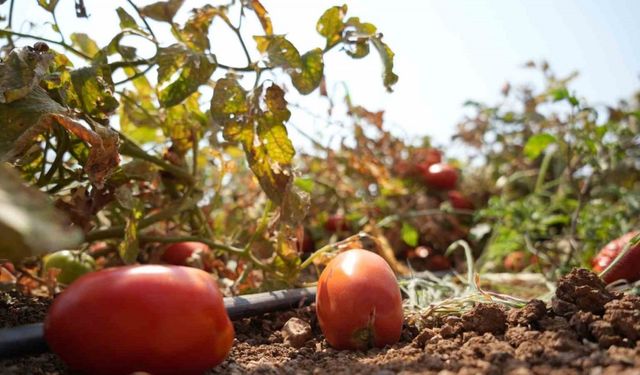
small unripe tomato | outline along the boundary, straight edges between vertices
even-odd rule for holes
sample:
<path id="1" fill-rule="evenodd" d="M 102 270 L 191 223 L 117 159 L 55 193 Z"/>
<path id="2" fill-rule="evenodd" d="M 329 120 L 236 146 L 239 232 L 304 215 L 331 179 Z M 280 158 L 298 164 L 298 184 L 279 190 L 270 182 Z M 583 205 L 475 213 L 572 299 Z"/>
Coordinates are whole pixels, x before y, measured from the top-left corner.
<path id="1" fill-rule="evenodd" d="M 375 253 L 360 249 L 353 249 L 342 253 L 331 260 L 320 276 L 317 288 L 316 303 L 316 312 L 321 329 L 328 343 L 336 349 L 365 349 L 373 346 L 380 347 L 396 343 L 400 338 L 403 322 L 403 314 L 401 294 L 395 275 L 385 260 Z"/>
<path id="2" fill-rule="evenodd" d="M 202 261 L 207 259 L 203 259 L 202 255 L 206 255 L 210 254 L 211 250 L 206 244 L 199 242 L 178 242 L 170 245 L 165 249 L 160 259 L 165 263 L 174 265 L 193 266 L 189 262 L 196 252 L 200 252 L 200 263 L 204 263 L 199 266 L 207 271 L 211 271 L 211 265 Z"/>
<path id="3" fill-rule="evenodd" d="M 49 347 L 64 360 L 71 369 L 89 374 L 122 375 L 137 372 L 145 372 L 155 375 L 200 374 L 222 362 L 230 350 L 234 337 L 234 330 L 224 306 L 223 299 L 214 279 L 207 273 L 199 269 L 179 266 L 145 265 L 113 268 L 88 274 L 80 278 L 55 299 L 45 319 L 44 334 Z"/>
<path id="4" fill-rule="evenodd" d="M 474 204 L 464 195 L 460 191 L 452 190 L 447 193 L 449 201 L 450 201 L 453 208 L 459 209 L 474 210 Z"/>
<path id="5" fill-rule="evenodd" d="M 96 266 L 94 258 L 84 252 L 67 250 L 63 250 L 45 256 L 43 260 L 44 262 L 43 266 L 45 271 L 55 268 L 60 270 L 60 272 L 57 276 L 57 281 L 64 284 L 70 284 L 84 274 L 94 271 Z"/>
<path id="6" fill-rule="evenodd" d="M 325 230 L 332 233 L 337 232 L 341 232 L 348 231 L 350 228 L 349 224 L 344 216 L 339 214 L 330 215 L 325 224 Z"/>
<path id="7" fill-rule="evenodd" d="M 430 186 L 437 189 L 448 190 L 455 188 L 458 177 L 458 173 L 456 169 L 450 165 L 445 163 L 439 163 L 428 166 L 430 167 L 423 171 L 423 180 Z"/>

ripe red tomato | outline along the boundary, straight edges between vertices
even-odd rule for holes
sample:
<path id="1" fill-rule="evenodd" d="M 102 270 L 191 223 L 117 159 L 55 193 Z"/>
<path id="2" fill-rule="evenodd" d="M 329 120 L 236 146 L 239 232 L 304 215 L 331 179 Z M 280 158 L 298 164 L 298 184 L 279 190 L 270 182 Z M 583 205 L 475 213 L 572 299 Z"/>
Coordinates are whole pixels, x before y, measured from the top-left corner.
<path id="1" fill-rule="evenodd" d="M 429 166 L 435 164 L 442 162 L 442 153 L 438 150 L 434 148 L 422 148 L 417 150 L 413 153 L 412 158 L 417 164 L 421 164 Z"/>
<path id="2" fill-rule="evenodd" d="M 1 265 L 1 267 L 2 267 L 12 274 L 15 274 L 16 270 L 14 264 L 11 262 L 6 262 Z"/>
<path id="3" fill-rule="evenodd" d="M 337 232 L 341 232 L 348 231 L 350 228 L 349 224 L 344 216 L 339 214 L 330 215 L 325 224 L 325 230 L 332 233 Z"/>
<path id="4" fill-rule="evenodd" d="M 434 188 L 445 190 L 454 189 L 458 178 L 458 174 L 457 170 L 448 164 L 444 163 L 438 163 L 429 166 L 427 170 L 423 170 L 423 178 L 428 185 Z"/>
<path id="5" fill-rule="evenodd" d="M 474 210 L 474 204 L 464 195 L 460 192 L 456 190 L 448 191 L 448 198 L 454 208 L 464 210 Z"/>
<path id="6" fill-rule="evenodd" d="M 197 251 L 201 252 L 199 259 L 194 259 L 195 261 L 200 260 L 200 263 L 204 263 L 200 267 L 207 271 L 211 271 L 211 265 L 207 262 L 202 262 L 206 256 L 210 254 L 211 250 L 206 244 L 198 242 L 178 242 L 170 245 L 165 249 L 160 260 L 168 264 L 177 265 L 191 266 L 194 265 L 188 261 L 195 255 L 193 254 Z"/>
<path id="7" fill-rule="evenodd" d="M 316 301 L 316 312 L 321 329 L 329 344 L 336 349 L 365 349 L 372 346 L 379 347 L 395 343 L 400 339 L 403 321 L 402 300 L 397 280 L 392 270 L 383 258 L 372 252 L 360 249 L 353 249 L 339 254 L 329 263 L 322 273 L 318 283 Z"/>
<path id="8" fill-rule="evenodd" d="M 513 272 L 519 272 L 523 270 L 530 265 L 534 265 L 538 263 L 538 259 L 535 255 L 522 251 L 515 251 L 510 253 L 504 258 L 503 263 L 504 268 L 508 271 Z"/>
<path id="9" fill-rule="evenodd" d="M 601 275 L 604 281 L 608 283 L 621 279 L 625 279 L 629 282 L 633 282 L 640 279 L 640 243 L 629 250 L 624 257 L 620 259 L 619 263 L 607 272 Z M 610 242 L 604 247 L 600 251 L 592 260 L 593 270 L 598 273 L 602 272 L 607 268 L 626 246 L 639 232 L 633 231 L 622 236 Z"/>
<path id="10" fill-rule="evenodd" d="M 213 278 L 204 271 L 194 268 L 178 266 L 146 265 L 113 268 L 87 274 L 77 280 L 54 300 L 45 320 L 44 333 L 50 348 L 56 353 L 73 369 L 89 374 L 104 375 L 130 374 L 137 371 L 147 372 L 154 375 L 177 374 L 200 374 L 222 362 L 230 350 L 234 336 L 234 329 L 224 307 L 222 296 Z"/>

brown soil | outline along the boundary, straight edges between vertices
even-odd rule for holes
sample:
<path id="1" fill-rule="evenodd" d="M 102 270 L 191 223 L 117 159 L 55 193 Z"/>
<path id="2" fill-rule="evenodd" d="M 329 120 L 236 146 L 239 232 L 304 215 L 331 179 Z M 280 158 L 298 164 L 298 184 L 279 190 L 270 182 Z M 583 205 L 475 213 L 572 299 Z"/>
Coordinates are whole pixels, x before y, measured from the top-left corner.
<path id="1" fill-rule="evenodd" d="M 329 347 L 322 336 L 312 307 L 236 321 L 236 342 L 227 360 L 208 374 L 417 374 L 536 374 L 553 375 L 558 374 L 623 375 L 640 374 L 640 297 L 610 293 L 596 276 L 587 271 L 575 270 L 559 282 L 557 294 L 549 306 L 534 299 L 524 309 L 507 311 L 500 305 L 484 304 L 463 315 L 430 320 L 421 332 L 412 326 L 406 325 L 401 342 L 393 346 L 361 352 L 337 351 Z M 39 321 L 43 316 L 47 300 L 21 298 L 14 294 L 9 302 L 0 300 L 0 321 L 3 326 Z M 48 354 L 10 360 L 0 361 L 0 374 L 66 374 L 65 369 L 55 355 Z M 285 342 L 281 329 L 292 316 L 310 323 L 313 335 L 298 349 Z"/>

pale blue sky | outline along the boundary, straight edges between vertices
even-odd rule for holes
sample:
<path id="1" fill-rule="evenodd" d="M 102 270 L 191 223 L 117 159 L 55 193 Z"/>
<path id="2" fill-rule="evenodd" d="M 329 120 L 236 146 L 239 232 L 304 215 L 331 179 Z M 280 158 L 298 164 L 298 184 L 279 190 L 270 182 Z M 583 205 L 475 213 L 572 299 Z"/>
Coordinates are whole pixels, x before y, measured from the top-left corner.
<path id="1" fill-rule="evenodd" d="M 374 109 L 385 109 L 388 122 L 398 126 L 398 131 L 412 137 L 424 134 L 432 135 L 440 145 L 447 142 L 462 114 L 462 103 L 468 99 L 493 102 L 498 99 L 501 86 L 506 80 L 514 83 L 539 82 L 538 76 L 521 67 L 525 61 L 546 59 L 560 75 L 576 70 L 581 73 L 574 86 L 579 95 L 598 103 L 610 103 L 629 96 L 639 87 L 640 61 L 640 0 L 450 0 L 379 1 L 375 0 L 348 0 L 349 13 L 376 25 L 396 54 L 396 71 L 400 77 L 394 93 L 385 93 L 380 80 L 380 62 L 376 55 L 354 62 L 333 50 L 325 59 L 327 77 L 330 88 L 343 81 L 348 84 L 354 101 Z M 344 2 L 317 0 L 262 0 L 272 17 L 276 33 L 286 33 L 302 52 L 324 44 L 315 31 L 315 22 L 324 9 Z M 73 0 L 60 0 L 57 14 L 66 34 L 77 31 L 95 34 L 102 47 L 119 27 L 115 9 L 118 5 L 128 9 L 125 1 L 84 0 L 91 17 L 88 21 L 76 19 L 73 13 Z M 14 29 L 28 30 L 26 20 L 38 23 L 46 20 L 47 14 L 36 6 L 37 0 L 16 0 Z M 214 52 L 226 57 L 224 62 L 243 64 L 242 55 L 227 31 L 213 27 L 212 34 L 215 45 Z M 327 125 L 299 112 L 291 119 L 294 124 L 310 132 L 322 133 Z M 290 94 L 288 100 L 311 107 L 312 111 L 323 115 L 325 106 L 314 96 L 303 98 Z M 206 2 L 198 0 L 187 0 L 179 19 L 185 20 L 189 10 Z M 39 33 L 55 37 L 47 27 L 38 29 Z M 249 22 L 249 36 L 258 29 L 257 24 Z M 163 36 L 168 34 L 161 24 L 153 23 Z M 6 15 L 8 2 L 0 7 L 0 14 Z M 147 4 L 153 1 L 135 1 L 139 4 Z M 298 143 L 303 140 L 294 134 Z"/>

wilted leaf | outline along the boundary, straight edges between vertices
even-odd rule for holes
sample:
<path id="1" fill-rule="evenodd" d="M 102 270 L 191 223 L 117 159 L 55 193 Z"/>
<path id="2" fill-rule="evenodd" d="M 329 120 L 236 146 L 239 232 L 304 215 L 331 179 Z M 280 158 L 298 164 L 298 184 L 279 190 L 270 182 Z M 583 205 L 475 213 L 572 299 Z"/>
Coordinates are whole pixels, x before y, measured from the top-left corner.
<path id="1" fill-rule="evenodd" d="M 57 5 L 59 1 L 60 0 L 38 0 L 38 3 L 41 7 L 50 12 L 53 12 Z"/>
<path id="2" fill-rule="evenodd" d="M 0 164 L 0 258 L 16 261 L 28 256 L 37 255 L 66 248 L 75 247 L 82 239 L 81 233 L 77 230 L 68 226 L 68 220 L 63 213 L 55 209 L 47 196 L 38 190 L 26 185 L 12 168 L 4 164 Z"/>
<path id="3" fill-rule="evenodd" d="M 71 33 L 70 37 L 73 46 L 79 48 L 82 52 L 91 57 L 94 57 L 100 50 L 96 42 L 92 39 L 86 34 L 82 33 Z"/>
<path id="4" fill-rule="evenodd" d="M 302 57 L 302 67 L 300 71 L 293 71 L 290 73 L 293 84 L 299 92 L 306 95 L 312 92 L 319 86 L 323 76 L 323 70 L 324 66 L 323 59 L 323 53 L 321 49 L 317 48 L 306 53 Z"/>
<path id="5" fill-rule="evenodd" d="M 138 223 L 142 216 L 142 211 L 139 205 L 135 205 L 126 221 L 124 237 L 123 241 L 119 244 L 118 249 L 119 256 L 125 264 L 131 264 L 135 262 L 139 253 L 138 227 Z"/>
<path id="6" fill-rule="evenodd" d="M 266 35 L 273 35 L 273 30 L 271 20 L 269 14 L 259 0 L 251 0 L 250 5 L 251 9 L 255 12 L 259 20 Z"/>
<path id="7" fill-rule="evenodd" d="M 372 42 L 378 51 L 382 60 L 383 66 L 384 67 L 383 74 L 383 83 L 388 92 L 392 92 L 392 86 L 398 82 L 398 76 L 393 72 L 394 58 L 394 54 L 387 44 L 383 43 L 379 37 L 372 38 Z"/>
<path id="8" fill-rule="evenodd" d="M 201 52 L 210 48 L 210 43 L 208 38 L 209 28 L 215 16 L 218 16 L 227 19 L 226 11 L 222 8 L 218 8 L 207 4 L 201 8 L 194 9 L 192 15 L 186 23 L 184 27 L 180 32 L 182 39 L 190 48 Z"/>
<path id="9" fill-rule="evenodd" d="M 42 119 L 53 113 L 65 113 L 66 109 L 61 106 L 50 98 L 44 90 L 37 85 L 26 97 L 8 104 L 0 104 L 0 128 L 2 128 L 2 132 L 0 132 L 0 161 L 6 161 L 12 159 L 21 153 L 30 146 L 33 139 L 47 129 L 49 122 Z"/>
<path id="10" fill-rule="evenodd" d="M 401 230 L 401 235 L 403 240 L 407 245 L 412 246 L 416 246 L 418 243 L 419 237 L 419 233 L 417 229 L 410 224 L 406 222 L 403 222 Z"/>
<path id="11" fill-rule="evenodd" d="M 158 21 L 162 21 L 171 23 L 175 15 L 178 11 L 184 2 L 184 0 L 171 0 L 167 1 L 160 1 L 146 6 L 141 9 L 141 13 L 145 16 L 153 19 Z"/>
<path id="12" fill-rule="evenodd" d="M 357 17 L 350 17 L 345 24 L 344 40 L 347 54 L 354 58 L 362 58 L 368 55 L 370 50 L 369 43 L 371 38 L 372 38 L 376 35 L 377 29 L 373 24 L 359 21 L 361 20 Z"/>
<path id="13" fill-rule="evenodd" d="M 342 32 L 345 26 L 343 20 L 344 17 L 348 9 L 346 4 L 341 7 L 335 6 L 325 11 L 316 24 L 316 28 L 317 32 L 326 38 L 326 48 L 329 48 L 339 43 L 342 38 Z"/>
<path id="14" fill-rule="evenodd" d="M 524 147 L 524 153 L 527 158 L 532 160 L 537 158 L 548 146 L 556 141 L 556 139 L 553 135 L 546 133 L 540 133 L 542 134 L 537 134 L 529 138 L 527 142 Z"/>
<path id="15" fill-rule="evenodd" d="M 162 90 L 159 95 L 160 104 L 164 107 L 170 107 L 178 104 L 195 92 L 203 84 L 207 83 L 216 68 L 215 62 L 210 61 L 206 55 L 198 54 L 192 54 L 187 59 L 178 78 L 167 87 Z"/>
<path id="16" fill-rule="evenodd" d="M 5 60 L 0 63 L 0 103 L 10 103 L 16 100 L 23 98 L 29 94 L 34 87 L 38 85 L 43 76 L 47 73 L 49 65 L 53 58 L 53 54 L 46 52 L 39 52 L 29 47 L 12 50 Z"/>
<path id="17" fill-rule="evenodd" d="M 179 105 L 173 106 L 167 109 L 165 113 L 165 119 L 162 126 L 164 134 L 172 140 L 173 151 L 181 155 L 191 149 L 194 131 L 198 131 L 206 125 L 207 121 L 207 117 L 201 112 L 198 101 L 199 93 L 190 96 Z"/>

